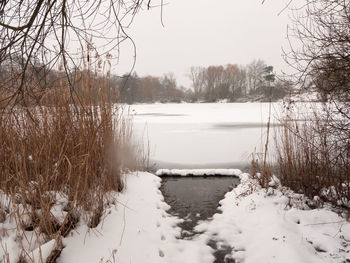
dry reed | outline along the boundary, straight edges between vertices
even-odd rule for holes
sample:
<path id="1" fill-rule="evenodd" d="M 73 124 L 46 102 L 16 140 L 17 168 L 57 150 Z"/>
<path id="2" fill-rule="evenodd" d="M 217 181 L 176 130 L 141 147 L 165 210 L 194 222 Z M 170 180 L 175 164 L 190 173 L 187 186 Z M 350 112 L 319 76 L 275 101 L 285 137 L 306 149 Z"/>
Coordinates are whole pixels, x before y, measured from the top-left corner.
<path id="1" fill-rule="evenodd" d="M 350 154 L 349 141 L 341 141 L 338 136 L 331 127 L 332 126 L 330 122 L 316 114 L 313 120 L 301 121 L 295 121 L 285 120 L 284 125 L 282 129 L 278 140 L 280 143 L 277 148 L 278 172 L 282 184 L 289 187 L 295 191 L 306 195 L 311 198 L 319 197 L 321 200 L 333 203 L 334 205 L 349 209 L 350 193 Z"/>
<path id="2" fill-rule="evenodd" d="M 103 210 L 108 200 L 109 192 L 123 190 L 123 173 L 128 170 L 134 170 L 139 167 L 141 158 L 137 157 L 137 147 L 132 140 L 132 126 L 126 111 L 120 106 L 113 103 L 109 93 L 108 78 L 98 77 L 86 71 L 80 74 L 78 79 L 80 88 L 76 93 L 71 93 L 66 82 L 61 80 L 57 82 L 58 86 L 41 94 L 39 103 L 32 106 L 8 105 L 0 111 L 0 186 L 1 198 L 11 201 L 0 200 L 6 207 L 0 207 L 2 217 L 16 222 L 19 244 L 26 238 L 26 233 L 33 231 L 39 235 L 34 241 L 36 247 L 40 246 L 40 240 L 44 237 L 45 241 L 66 236 L 83 217 L 89 227 L 93 228 L 98 225 L 103 214 Z M 53 214 L 52 209 L 63 195 L 63 218 L 58 218 Z M 18 260 L 29 261 L 30 257 L 25 245 L 21 245 L 22 253 Z M 57 258 L 62 248 L 55 248 L 51 258 Z"/>
<path id="3" fill-rule="evenodd" d="M 257 155 L 253 155 L 251 167 L 251 172 L 259 181 L 262 186 L 268 188 L 273 174 L 277 175 L 282 185 L 290 188 L 295 192 L 304 194 L 311 199 L 315 200 L 317 205 L 321 205 L 325 202 L 329 202 L 345 211 L 350 209 L 350 136 L 349 129 L 343 128 L 348 126 L 348 121 L 344 120 L 340 114 L 335 112 L 330 104 L 314 104 L 309 103 L 307 108 L 310 110 L 305 111 L 307 105 L 292 105 L 297 112 L 292 110 L 288 110 L 286 115 L 280 118 L 281 126 L 275 129 L 275 141 L 273 146 L 274 150 L 270 155 L 270 162 L 265 162 L 266 159 Z M 297 107 L 302 107 L 303 113 L 299 112 Z"/>

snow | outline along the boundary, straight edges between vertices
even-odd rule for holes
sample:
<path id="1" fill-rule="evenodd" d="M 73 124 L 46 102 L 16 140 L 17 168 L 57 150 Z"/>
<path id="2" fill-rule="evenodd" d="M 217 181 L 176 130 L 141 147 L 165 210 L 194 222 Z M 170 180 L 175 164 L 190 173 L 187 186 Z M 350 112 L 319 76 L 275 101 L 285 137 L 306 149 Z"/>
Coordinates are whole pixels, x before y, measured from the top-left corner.
<path id="1" fill-rule="evenodd" d="M 236 168 L 244 169 L 248 166 L 252 158 L 252 153 L 263 153 L 265 145 L 269 107 L 269 103 L 193 103 L 159 104 L 139 104 L 130 106 L 130 112 L 133 117 L 133 128 L 138 141 L 143 141 L 146 149 L 149 147 L 151 160 L 150 165 L 155 170 L 163 168 Z M 283 116 L 288 113 L 292 120 L 301 121 L 314 119 L 314 110 L 321 110 L 322 103 L 312 103 L 296 102 L 290 105 L 283 102 L 276 102 L 271 104 L 270 154 L 274 153 L 274 147 L 276 132 L 281 125 L 280 121 Z M 287 108 L 291 111 L 286 112 Z"/>
<path id="2" fill-rule="evenodd" d="M 50 255 L 52 250 L 56 248 L 58 246 L 56 240 L 52 239 L 41 246 L 33 250 L 26 258 L 29 262 L 36 262 L 34 263 L 46 262 Z"/>
<path id="3" fill-rule="evenodd" d="M 156 173 L 157 176 L 237 176 L 241 174 L 241 170 L 237 169 L 158 169 Z"/>
<path id="4" fill-rule="evenodd" d="M 266 136 L 266 123 L 268 119 L 268 103 L 183 103 L 179 104 L 146 104 L 130 105 L 130 111 L 133 116 L 133 127 L 139 141 L 143 140 L 146 148 L 150 144 L 150 153 L 151 165 L 155 165 L 157 169 L 164 168 L 210 168 L 241 168 L 250 161 L 252 152 L 263 149 Z M 279 124 L 274 117 L 280 115 L 282 103 L 272 103 L 272 126 Z"/>
<path id="5" fill-rule="evenodd" d="M 26 231 L 23 227 L 32 225 L 32 219 L 30 215 L 33 208 L 27 204 L 24 205 L 16 201 L 16 197 L 7 195 L 0 190 L 0 212 L 1 216 L 0 225 L 0 243 L 1 247 L 0 252 L 0 262 L 17 262 L 21 261 L 37 263 L 44 262 L 47 260 L 53 250 L 61 248 L 60 239 L 50 239 L 42 233 L 41 234 L 38 226 L 32 231 Z M 42 196 L 57 194 L 56 204 L 51 208 L 52 214 L 61 215 L 63 212 L 63 207 L 69 200 L 58 193 L 49 192 L 44 194 Z M 37 215 L 41 214 L 41 210 L 35 210 Z M 61 217 L 57 216 L 56 219 L 61 220 Z M 34 181 L 29 184 L 34 185 Z"/>
<path id="6" fill-rule="evenodd" d="M 220 244 L 232 246 L 233 250 L 230 256 L 238 262 L 244 261 L 246 263 L 257 262 L 344 262 L 350 259 L 349 249 L 350 245 L 350 224 L 336 213 L 332 211 L 327 207 L 320 209 L 311 209 L 306 205 L 307 199 L 283 187 L 263 189 L 248 174 L 241 174 L 241 183 L 237 188 L 226 194 L 224 199 L 220 203 L 220 209 L 222 213 L 215 214 L 212 221 L 203 222 L 196 227 L 196 231 L 203 231 L 202 237 L 207 240 L 216 239 Z"/>
<path id="7" fill-rule="evenodd" d="M 290 96 L 286 97 L 285 100 L 287 100 L 297 102 L 316 102 L 320 100 L 320 96 L 318 92 L 316 91 L 312 91 L 298 90 L 298 91 Z"/>
<path id="8" fill-rule="evenodd" d="M 182 104 L 174 103 L 168 103 L 166 104 L 157 103 L 153 104 L 136 104 L 130 106 L 130 110 L 134 117 L 134 122 L 149 123 L 227 123 L 250 123 L 259 124 L 262 122 L 266 122 L 268 118 L 268 109 L 269 103 L 180 103 Z M 280 103 L 272 103 L 276 107 Z"/>
<path id="9" fill-rule="evenodd" d="M 144 172 L 128 174 L 125 178 L 126 188 L 120 193 L 110 193 L 111 201 L 115 197 L 116 202 L 109 205 L 104 212 L 103 219 L 96 228 L 88 228 L 86 220 L 81 218 L 79 225 L 64 238 L 56 240 L 48 240 L 36 231 L 20 231 L 16 227 L 16 221 L 10 216 L 6 216 L 4 221 L 0 223 L 1 242 L 0 257 L 0 262 L 17 262 L 22 254 L 28 262 L 45 262 L 54 249 L 63 247 L 62 252 L 56 262 L 139 262 L 150 262 L 154 263 L 161 262 L 185 262 L 190 258 L 194 263 L 213 262 L 212 249 L 204 243 L 178 239 L 181 235 L 181 230 L 177 225 L 183 220 L 170 215 L 166 212 L 170 207 L 165 203 L 162 194 L 159 189 L 161 182 L 161 178 L 152 174 Z M 62 208 L 65 202 L 65 196 L 60 193 L 48 193 L 57 195 L 56 203 L 50 210 L 59 220 L 62 216 Z M 11 201 L 5 194 L 1 193 L 1 207 L 12 207 Z M 21 212 L 22 205 L 14 206 L 17 213 Z M 26 252 L 21 251 L 22 245 Z"/>
<path id="10" fill-rule="evenodd" d="M 136 174 L 131 174 L 126 177 L 126 189 L 117 196 L 117 203 L 106 210 L 106 215 L 102 223 L 98 225 L 96 229 L 88 229 L 86 225 L 81 225 L 68 237 L 63 239 L 64 248 L 57 262 L 135 262 L 133 263 L 150 262 L 154 263 L 161 262 L 185 262 L 191 259 L 191 262 L 212 262 L 211 248 L 204 243 L 177 239 L 181 233 L 181 229 L 176 226 L 181 220 L 168 214 L 166 211 L 170 207 L 163 201 L 163 197 L 159 189 L 161 181 L 159 177 L 149 173 L 140 172 Z"/>
<path id="11" fill-rule="evenodd" d="M 184 220 L 168 214 L 169 205 L 165 203 L 160 188 L 162 178 L 146 172 L 133 173 L 126 176 L 126 188 L 120 193 L 109 193 L 116 198 L 116 202 L 109 204 L 104 213 L 103 219 L 96 228 L 88 228 L 84 220 L 66 237 L 59 241 L 40 239 L 40 246 L 22 243 L 28 252 L 28 262 L 42 262 L 40 257 L 45 261 L 53 249 L 62 244 L 64 248 L 56 262 L 127 262 L 140 263 L 144 262 L 195 263 L 214 263 L 213 249 L 207 245 L 209 241 L 216 240 L 218 248 L 228 246 L 232 248 L 232 253 L 226 257 L 244 263 L 257 262 L 332 262 L 337 263 L 350 261 L 350 223 L 336 213 L 326 204 L 321 209 L 309 209 L 318 200 L 309 200 L 303 196 L 281 186 L 277 178 L 273 178 L 268 189 L 262 189 L 256 180 L 246 173 L 238 173 L 239 170 L 227 170 L 240 177 L 242 183 L 226 194 L 219 207 L 221 211 L 208 220 L 202 221 L 195 227 L 197 234 L 189 239 L 180 239 L 181 230 L 177 225 Z M 0 223 L 1 239 L 0 259 L 4 260 L 8 252 L 10 262 L 17 262 L 20 252 L 19 240 L 14 222 L 8 217 Z M 59 209 L 66 201 L 64 195 L 57 193 L 57 204 L 52 208 L 52 212 L 60 216 Z M 7 207 L 11 201 L 2 193 L 1 207 Z M 36 233 L 26 231 L 26 238 L 30 239 Z M 184 174 L 200 172 L 200 170 L 186 170 Z M 216 170 L 205 170 L 209 173 Z"/>

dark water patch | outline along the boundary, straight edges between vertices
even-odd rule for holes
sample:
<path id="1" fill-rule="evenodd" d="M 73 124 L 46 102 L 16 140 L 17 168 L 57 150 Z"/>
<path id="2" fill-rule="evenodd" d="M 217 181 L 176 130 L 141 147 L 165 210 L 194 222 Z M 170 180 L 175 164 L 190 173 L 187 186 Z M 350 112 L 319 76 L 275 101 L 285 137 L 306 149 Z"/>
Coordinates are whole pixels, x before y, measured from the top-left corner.
<path id="1" fill-rule="evenodd" d="M 187 236 L 193 234 L 193 230 L 200 220 L 207 220 L 213 216 L 216 213 L 220 212 L 218 209 L 219 201 L 223 199 L 225 194 L 239 184 L 239 178 L 235 177 L 209 177 L 163 177 L 161 189 L 166 202 L 171 206 L 170 211 L 168 212 L 185 220 L 179 225 Z"/>
<path id="2" fill-rule="evenodd" d="M 138 113 L 134 115 L 139 116 L 153 116 L 158 117 L 158 116 L 162 117 L 164 116 L 171 117 L 184 116 L 188 116 L 185 114 L 176 114 L 160 113 Z"/>
<path id="3" fill-rule="evenodd" d="M 223 177 L 225 176 L 216 177 L 212 176 L 208 177 L 199 177 L 163 177 L 161 189 L 166 202 L 171 206 L 169 213 L 185 220 L 178 226 L 182 228 L 182 234 L 181 238 L 186 239 L 190 239 L 197 234 L 194 230 L 199 221 L 208 220 L 216 213 L 222 213 L 218 209 L 219 203 L 224 197 L 226 193 L 230 191 L 240 183 L 240 179 L 237 177 Z M 229 246 L 222 245 L 218 248 L 217 241 L 212 239 L 207 244 L 214 249 L 214 254 L 215 259 L 214 263 L 235 262 L 230 256 L 233 249 Z"/>
<path id="4" fill-rule="evenodd" d="M 233 249 L 232 248 L 232 247 L 224 245 L 220 247 L 217 246 L 217 242 L 213 240 L 210 240 L 208 244 L 209 246 L 213 248 L 215 252 L 213 254 L 215 258 L 215 259 L 214 263 L 235 263 L 236 261 L 232 258 L 230 256 Z"/>
<path id="5" fill-rule="evenodd" d="M 240 129 L 259 128 L 267 128 L 267 123 L 222 123 L 218 124 L 215 124 L 209 128 L 212 129 L 225 129 L 223 130 L 232 129 Z M 270 127 L 279 127 L 283 126 L 282 124 L 278 123 L 270 123 Z"/>
<path id="6" fill-rule="evenodd" d="M 216 173 L 212 174 L 210 173 L 206 174 L 204 171 L 204 173 L 200 175 L 192 174 L 194 173 L 189 173 L 185 175 L 180 174 L 182 173 L 163 174 L 159 174 L 158 176 L 163 177 L 168 177 L 166 178 L 173 177 L 192 177 L 190 178 L 194 177 L 207 178 L 213 177 L 217 178 L 224 177 L 235 177 L 232 175 L 220 174 Z"/>

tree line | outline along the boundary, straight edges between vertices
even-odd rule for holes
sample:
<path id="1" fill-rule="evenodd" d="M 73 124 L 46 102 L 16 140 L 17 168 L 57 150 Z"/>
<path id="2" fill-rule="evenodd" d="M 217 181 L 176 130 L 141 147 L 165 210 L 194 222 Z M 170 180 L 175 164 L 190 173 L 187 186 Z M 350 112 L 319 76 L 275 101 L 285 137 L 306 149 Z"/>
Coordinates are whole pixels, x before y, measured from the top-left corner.
<path id="1" fill-rule="evenodd" d="M 245 66 L 233 64 L 203 67 L 191 67 L 187 75 L 191 83 L 191 88 L 187 88 L 178 85 L 174 74 L 170 73 L 166 74 L 161 77 L 150 76 L 140 77 L 135 73 L 121 77 L 113 76 L 110 80 L 114 83 L 111 86 L 117 87 L 117 95 L 120 101 L 131 104 L 139 102 L 144 103 L 157 102 L 179 102 L 183 101 L 192 102 L 216 102 L 222 100 L 226 100 L 231 102 L 240 101 L 250 101 L 254 100 L 261 101 L 274 101 L 283 98 L 292 88 L 291 82 L 283 80 L 277 78 L 273 70 L 273 66 L 267 66 L 265 62 L 261 60 L 256 60 Z"/>
<path id="2" fill-rule="evenodd" d="M 108 77 L 100 75 L 97 70 L 93 70 L 93 67 L 81 70 L 77 68 L 69 74 L 69 80 L 65 73 L 59 70 L 48 69 L 45 65 L 39 62 L 28 64 L 26 72 L 31 75 L 30 82 L 35 83 L 36 89 L 32 88 L 26 93 L 34 100 L 40 100 L 41 96 L 46 90 L 55 89 L 58 85 L 62 85 L 62 81 L 68 85 L 68 79 L 74 92 L 79 93 L 86 89 L 82 76 L 86 76 L 89 80 L 92 76 L 95 80 L 89 84 L 95 83 L 97 87 L 104 86 L 104 90 L 110 94 L 113 101 L 131 104 L 136 103 L 171 102 L 175 103 L 184 101 L 187 102 L 216 102 L 222 100 L 233 102 L 256 101 L 274 101 L 282 98 L 291 91 L 292 84 L 276 77 L 272 66 L 268 66 L 261 60 L 256 60 L 245 66 L 233 64 L 203 67 L 192 67 L 188 70 L 187 77 L 189 78 L 191 87 L 186 88 L 178 84 L 176 77 L 173 73 L 167 73 L 160 77 L 148 75 L 140 77 L 136 72 L 120 76 L 109 74 Z M 10 82 L 18 82 L 17 78 L 10 77 L 12 74 L 15 60 L 13 58 L 11 67 L 4 63 L 0 70 L 1 87 L 4 88 Z M 99 91 L 97 88 L 89 87 L 93 93 L 93 97 L 97 98 Z M 17 70 L 21 71 L 20 63 Z M 11 90 L 11 86 L 6 88 Z"/>
<path id="3" fill-rule="evenodd" d="M 115 76 L 111 76 L 111 87 L 114 87 L 116 89 L 115 94 L 118 101 L 129 104 L 138 103 L 166 102 L 177 102 L 186 101 L 188 97 L 188 90 L 181 86 L 178 86 L 176 79 L 173 73 L 164 74 L 162 77 L 149 76 L 139 77 L 136 73 L 130 74 L 132 75 L 126 74 L 121 77 Z"/>

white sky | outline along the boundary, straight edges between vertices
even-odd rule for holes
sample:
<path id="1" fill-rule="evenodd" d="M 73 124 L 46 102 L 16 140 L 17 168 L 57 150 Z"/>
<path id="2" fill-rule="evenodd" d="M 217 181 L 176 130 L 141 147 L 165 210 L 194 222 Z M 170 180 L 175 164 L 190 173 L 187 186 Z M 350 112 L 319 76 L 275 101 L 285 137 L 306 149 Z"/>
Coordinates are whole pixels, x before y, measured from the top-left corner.
<path id="1" fill-rule="evenodd" d="M 268 0 L 262 5 L 262 0 L 164 0 L 163 14 L 164 28 L 161 24 L 160 17 L 160 8 L 155 8 L 151 10 L 145 10 L 138 13 L 131 27 L 127 32 L 131 35 L 137 46 L 137 57 L 135 70 L 139 76 L 150 75 L 160 76 L 173 71 L 179 83 L 189 88 L 190 84 L 186 74 L 191 66 L 225 65 L 229 63 L 246 65 L 255 59 L 262 59 L 268 64 L 274 66 L 277 72 L 289 70 L 282 57 L 282 46 L 289 47 L 286 39 L 287 25 L 289 21 L 288 10 L 279 15 L 278 14 L 290 0 Z M 121 58 L 119 64 L 114 72 L 120 75 L 130 70 L 133 63 L 133 55 L 130 44 L 123 44 L 121 51 Z"/>

